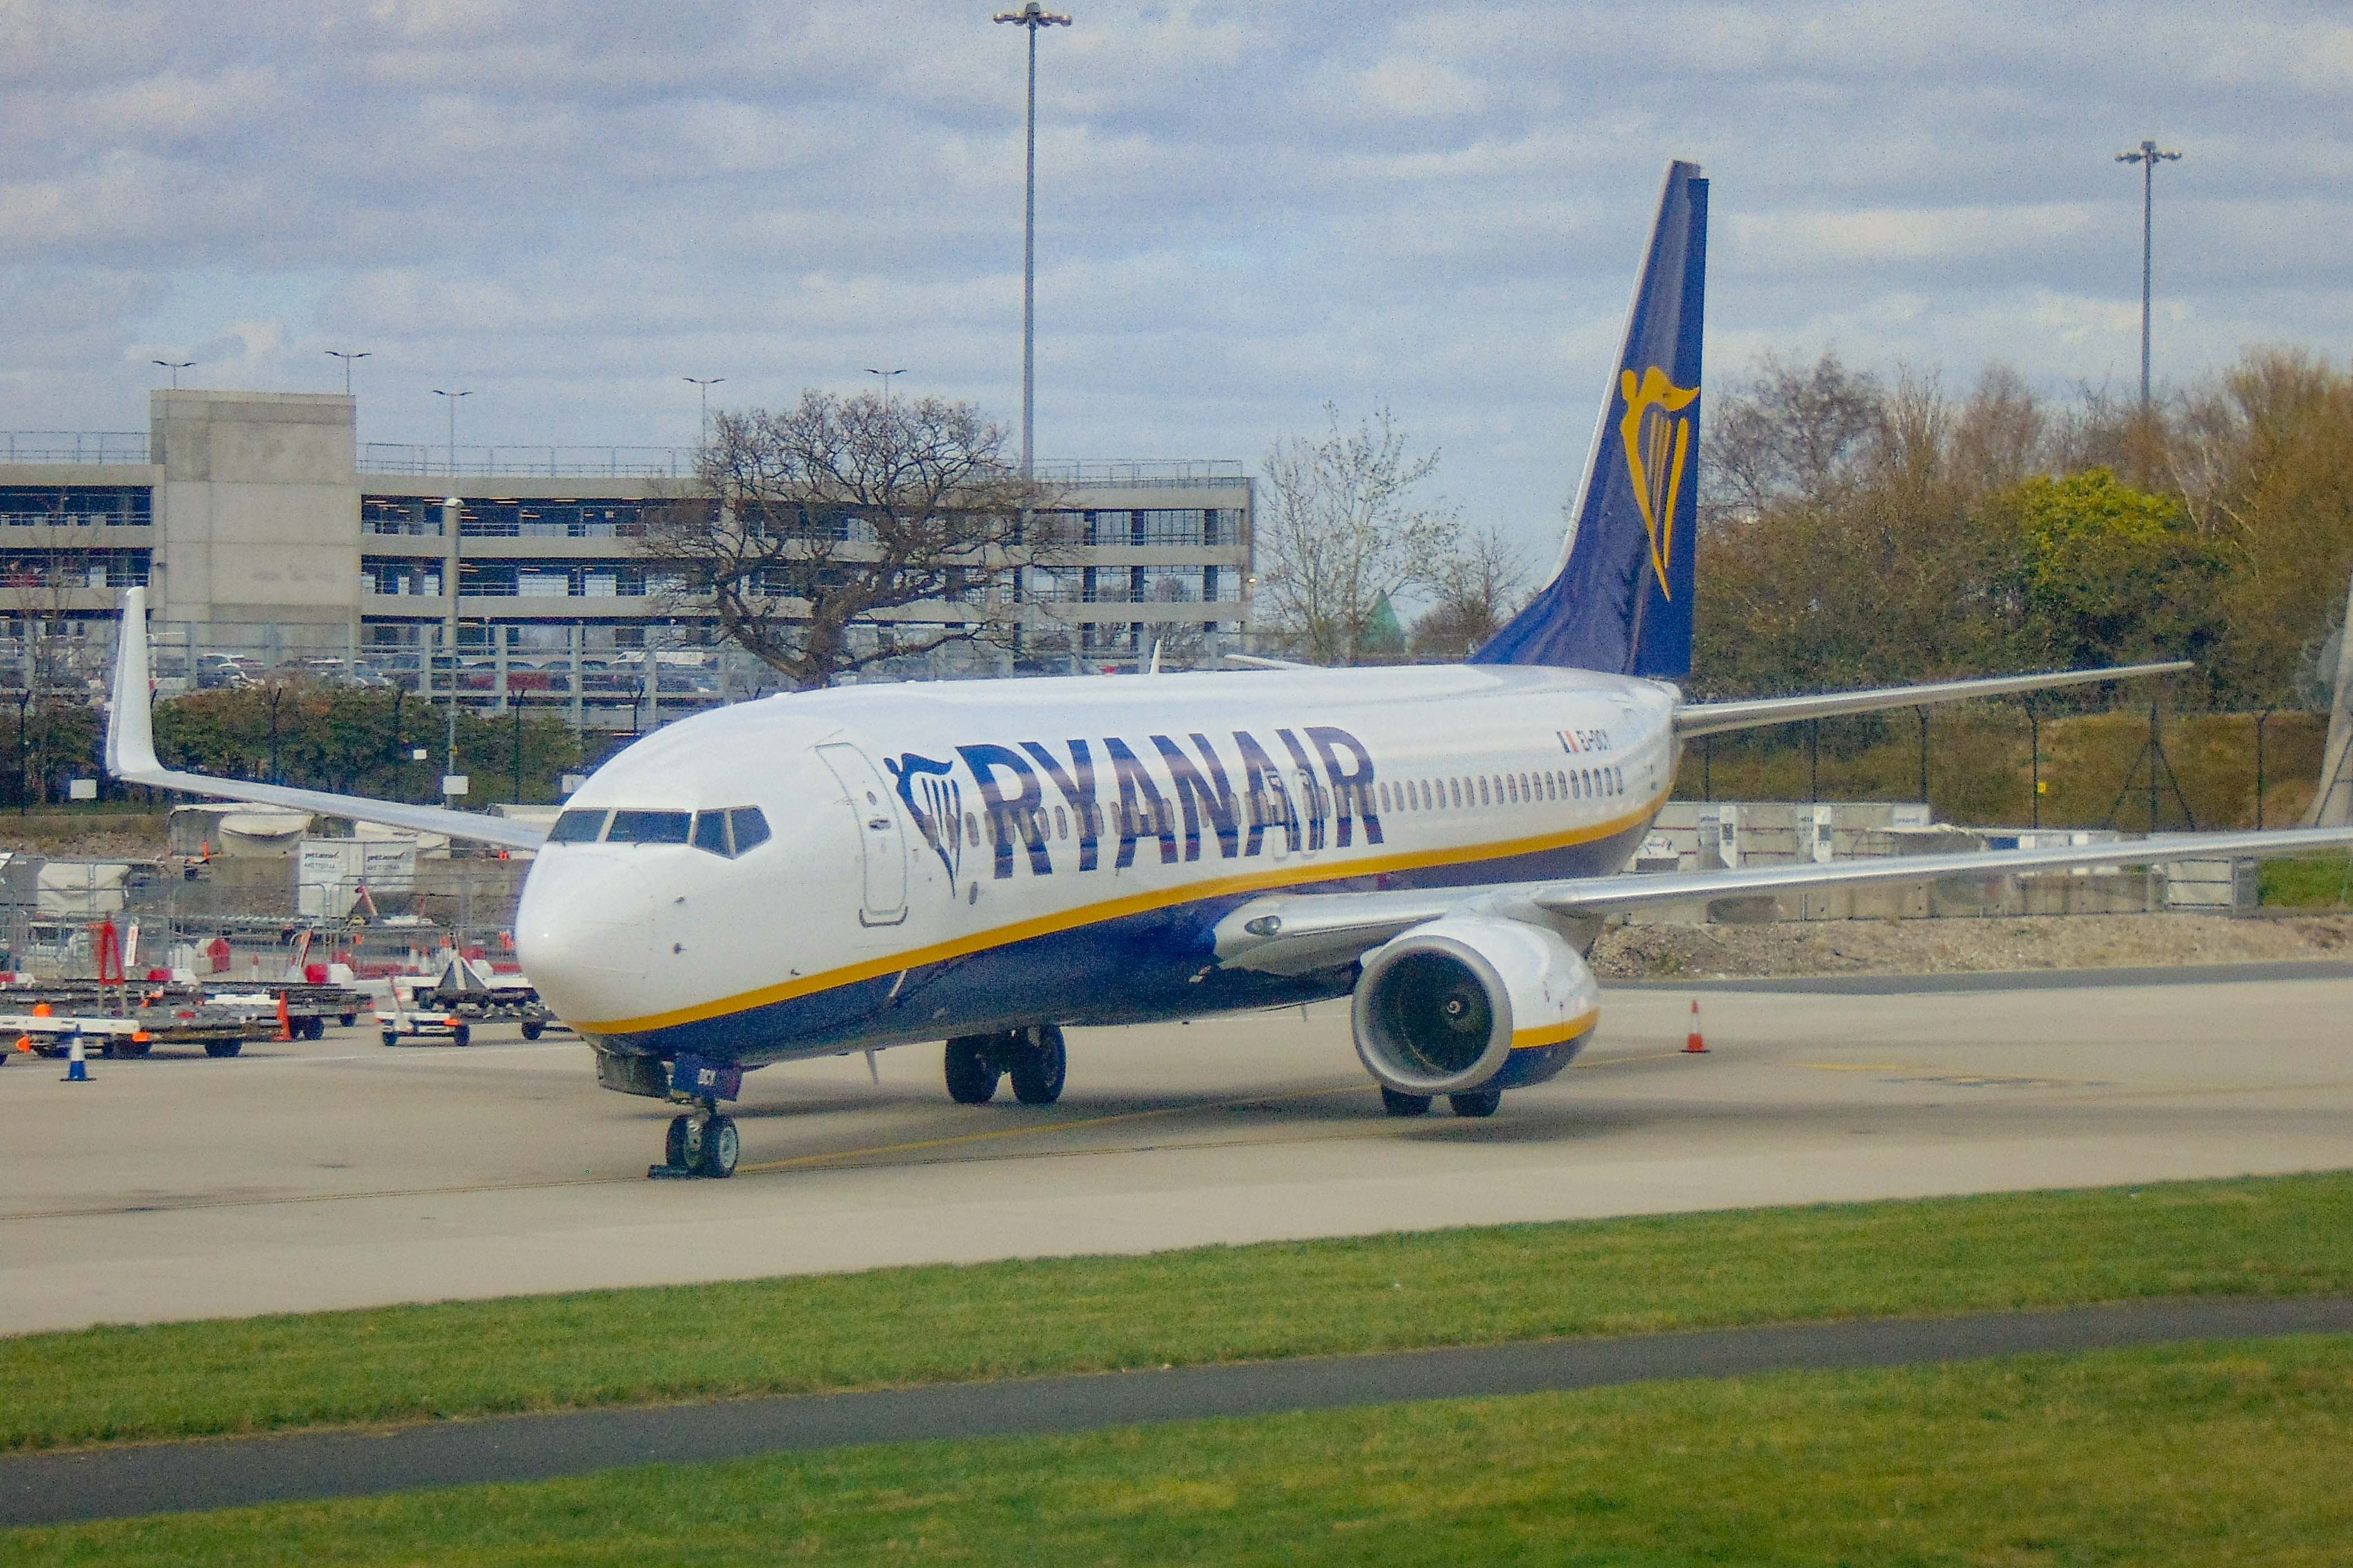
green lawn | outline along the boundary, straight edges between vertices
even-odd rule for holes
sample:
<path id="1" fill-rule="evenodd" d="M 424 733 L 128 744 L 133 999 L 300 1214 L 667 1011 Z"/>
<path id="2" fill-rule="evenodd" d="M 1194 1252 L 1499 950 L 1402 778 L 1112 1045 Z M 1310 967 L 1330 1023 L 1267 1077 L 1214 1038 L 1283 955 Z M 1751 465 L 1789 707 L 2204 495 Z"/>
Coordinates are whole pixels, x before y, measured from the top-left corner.
<path id="1" fill-rule="evenodd" d="M 1792 1374 L 1121 1430 L 1074 1437 L 889 1447 L 698 1468 L 653 1468 L 541 1485 L 482 1488 L 0 1534 L 0 1564 L 200 1564 L 881 1563 L 932 1564 L 1446 1563 L 1842 1564 L 2343 1564 L 2353 1549 L 2353 1340 L 2340 1335 L 1859 1373 Z"/>
<path id="2" fill-rule="evenodd" d="M 2261 901 L 2266 907 L 2339 910 L 2353 900 L 2353 857 L 2341 853 L 2263 860 L 2258 865 Z"/>
<path id="3" fill-rule="evenodd" d="M 1957 1311 L 2193 1294 L 2303 1294 L 2353 1291 L 2353 1173 L 1400 1234 L 1360 1239 L 799 1278 L 0 1339 L 0 1450 L 571 1406 L 831 1389 L 1767 1321 Z"/>

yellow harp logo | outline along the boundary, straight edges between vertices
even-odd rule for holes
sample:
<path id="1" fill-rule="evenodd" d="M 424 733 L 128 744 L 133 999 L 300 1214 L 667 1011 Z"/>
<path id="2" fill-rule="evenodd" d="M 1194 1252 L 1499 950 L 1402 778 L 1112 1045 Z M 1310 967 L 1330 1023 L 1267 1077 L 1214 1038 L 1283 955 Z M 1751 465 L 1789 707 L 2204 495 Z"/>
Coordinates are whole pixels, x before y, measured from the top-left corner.
<path id="1" fill-rule="evenodd" d="M 1674 417 L 1699 396 L 1699 388 L 1677 388 L 1660 367 L 1651 366 L 1638 381 L 1633 370 L 1621 370 L 1621 386 L 1627 407 L 1620 429 L 1630 481 L 1648 531 L 1660 592 L 1671 599 L 1669 570 L 1673 552 L 1672 533 L 1680 489 L 1689 455 L 1692 419 Z"/>

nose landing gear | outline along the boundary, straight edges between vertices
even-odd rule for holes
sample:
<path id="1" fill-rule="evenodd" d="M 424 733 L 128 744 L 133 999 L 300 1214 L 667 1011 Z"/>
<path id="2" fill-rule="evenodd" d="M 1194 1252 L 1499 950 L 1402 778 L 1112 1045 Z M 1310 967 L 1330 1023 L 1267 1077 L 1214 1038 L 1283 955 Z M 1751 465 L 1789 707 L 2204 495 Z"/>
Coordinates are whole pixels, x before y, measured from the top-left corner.
<path id="1" fill-rule="evenodd" d="M 717 1113 L 715 1100 L 704 1100 L 695 1113 L 678 1115 L 670 1122 L 665 1138 L 665 1164 L 649 1167 L 648 1176 L 656 1180 L 697 1177 L 718 1179 L 733 1175 L 740 1159 L 740 1135 L 733 1118 Z"/>

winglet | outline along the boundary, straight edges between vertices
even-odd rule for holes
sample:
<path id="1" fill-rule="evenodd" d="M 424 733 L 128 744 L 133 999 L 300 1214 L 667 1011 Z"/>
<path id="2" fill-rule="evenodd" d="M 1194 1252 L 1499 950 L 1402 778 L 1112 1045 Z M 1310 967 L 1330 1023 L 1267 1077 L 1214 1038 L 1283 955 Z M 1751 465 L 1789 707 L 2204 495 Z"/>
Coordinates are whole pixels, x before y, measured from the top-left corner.
<path id="1" fill-rule="evenodd" d="M 115 777 L 133 780 L 163 771 L 153 745 L 145 587 L 132 587 L 125 592 L 119 626 L 104 752 L 105 770 Z"/>

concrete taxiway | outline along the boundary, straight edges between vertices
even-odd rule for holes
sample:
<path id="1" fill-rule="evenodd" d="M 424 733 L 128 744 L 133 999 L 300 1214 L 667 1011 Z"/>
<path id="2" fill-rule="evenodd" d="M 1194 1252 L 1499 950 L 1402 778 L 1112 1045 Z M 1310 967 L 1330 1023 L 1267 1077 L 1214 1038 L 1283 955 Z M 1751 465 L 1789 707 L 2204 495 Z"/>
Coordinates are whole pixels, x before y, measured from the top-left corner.
<path id="1" fill-rule="evenodd" d="M 248 1047 L 245 1057 L 93 1063 L 90 1084 L 62 1083 L 59 1065 L 20 1056 L 0 1073 L 0 1332 L 1053 1253 L 1122 1251 L 1454 1225 L 2282 1172 L 2353 1165 L 2353 978 L 2173 975 L 2162 985 L 2079 975 L 2068 987 L 1881 992 L 1640 989 L 1608 994 L 1599 1042 L 1555 1084 L 1513 1094 L 1493 1121 L 1387 1119 L 1354 1057 L 1340 1005 L 1184 1026 L 1072 1033 L 1070 1089 L 1056 1108 L 948 1103 L 934 1047 L 883 1053 L 876 1085 L 859 1058 L 764 1069 L 745 1080 L 743 1172 L 732 1182 L 646 1182 L 668 1108 L 598 1089 L 577 1042 L 478 1037 L 476 1045 L 384 1047 L 368 1029 L 332 1030 L 320 1042 Z M 1696 994 L 1711 1053 L 1682 1052 Z"/>

